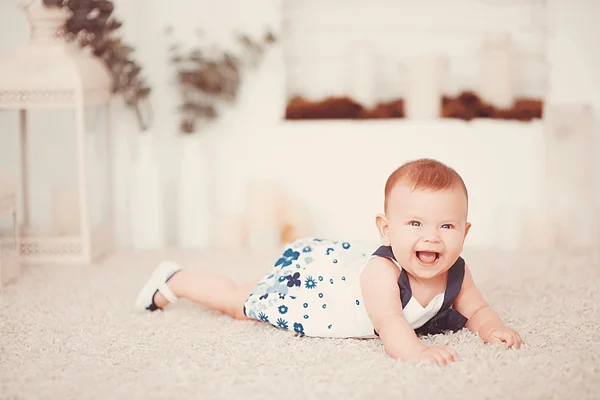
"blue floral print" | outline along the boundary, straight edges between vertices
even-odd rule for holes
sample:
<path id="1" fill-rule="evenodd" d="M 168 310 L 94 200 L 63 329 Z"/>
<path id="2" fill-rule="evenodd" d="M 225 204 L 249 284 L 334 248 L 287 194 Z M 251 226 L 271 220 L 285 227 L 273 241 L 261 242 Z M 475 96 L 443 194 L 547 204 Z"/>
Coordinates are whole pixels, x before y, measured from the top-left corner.
<path id="1" fill-rule="evenodd" d="M 316 282 L 312 277 L 313 276 L 308 276 L 305 281 L 305 287 L 308 289 L 313 289 L 317 287 L 317 283 Z"/>
<path id="2" fill-rule="evenodd" d="M 262 312 L 261 311 L 258 315 L 258 317 L 261 321 L 265 322 L 269 322 L 268 316 Z"/>
<path id="3" fill-rule="evenodd" d="M 294 331 L 299 334 L 304 335 L 304 329 L 302 324 L 300 323 L 294 323 Z"/>
<path id="4" fill-rule="evenodd" d="M 278 327 L 284 329 L 288 329 L 288 322 L 285 320 L 281 318 L 278 318 L 277 323 Z"/>
<path id="5" fill-rule="evenodd" d="M 293 262 L 294 261 L 298 259 L 300 255 L 300 253 L 290 248 L 289 248 L 283 253 L 283 257 L 279 258 L 275 265 L 276 267 L 281 265 L 282 267 L 286 267 L 292 264 Z"/>
<path id="6" fill-rule="evenodd" d="M 308 238 L 295 241 L 286 246 L 272 268 L 255 287 L 244 304 L 246 315 L 250 318 L 269 323 L 276 327 L 294 332 L 300 335 L 337 335 L 338 318 L 347 318 L 361 302 L 353 295 L 340 302 L 338 295 L 347 296 L 348 290 L 352 289 L 356 278 L 352 269 L 348 269 L 350 265 L 360 265 L 354 262 L 355 253 L 345 251 L 351 248 L 350 242 Z M 366 255 L 357 252 L 356 259 L 361 258 L 366 259 Z M 346 264 L 347 261 L 354 264 Z M 313 290 L 319 287 L 319 291 Z"/>
<path id="7" fill-rule="evenodd" d="M 285 277 L 288 281 L 287 286 L 291 288 L 292 287 L 296 286 L 300 287 L 301 286 L 301 282 L 299 278 L 300 277 L 300 273 L 297 272 L 292 275 L 289 275 Z"/>

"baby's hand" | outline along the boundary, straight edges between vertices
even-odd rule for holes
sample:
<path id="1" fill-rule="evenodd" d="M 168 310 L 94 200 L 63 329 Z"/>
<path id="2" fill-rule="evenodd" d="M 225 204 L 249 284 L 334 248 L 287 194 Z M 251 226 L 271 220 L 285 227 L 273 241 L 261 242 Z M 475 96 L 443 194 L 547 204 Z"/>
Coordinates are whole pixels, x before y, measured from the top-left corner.
<path id="1" fill-rule="evenodd" d="M 505 327 L 501 328 L 495 329 L 489 334 L 487 341 L 488 343 L 493 344 L 506 343 L 509 348 L 513 347 L 517 349 L 519 348 L 523 342 L 519 334 L 515 330 Z"/>
<path id="2" fill-rule="evenodd" d="M 442 346 L 427 347 L 420 355 L 419 359 L 429 361 L 432 363 L 437 364 L 442 366 L 448 364 L 457 360 L 458 356 L 456 352 L 452 349 L 448 347 Z"/>

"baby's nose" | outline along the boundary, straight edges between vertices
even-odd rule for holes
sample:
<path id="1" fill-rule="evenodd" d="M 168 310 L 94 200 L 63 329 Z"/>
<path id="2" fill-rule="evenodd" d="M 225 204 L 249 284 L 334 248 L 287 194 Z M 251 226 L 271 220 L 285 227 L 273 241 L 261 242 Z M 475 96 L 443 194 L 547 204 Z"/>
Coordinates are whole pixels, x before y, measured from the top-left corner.
<path id="1" fill-rule="evenodd" d="M 422 240 L 425 242 L 439 242 L 439 236 L 437 232 L 437 231 L 433 232 L 427 232 L 423 234 Z"/>

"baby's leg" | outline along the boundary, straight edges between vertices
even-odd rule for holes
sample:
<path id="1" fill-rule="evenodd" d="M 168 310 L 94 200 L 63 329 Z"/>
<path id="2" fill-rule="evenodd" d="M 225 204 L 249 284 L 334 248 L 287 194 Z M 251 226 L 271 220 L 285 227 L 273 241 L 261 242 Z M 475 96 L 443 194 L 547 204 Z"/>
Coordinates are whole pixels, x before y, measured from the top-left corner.
<path id="1" fill-rule="evenodd" d="M 237 319 L 247 319 L 243 311 L 244 304 L 249 295 L 256 284 L 260 279 L 250 282 L 242 284 L 237 284 L 225 276 L 218 274 L 207 272 L 181 270 L 173 275 L 167 282 L 168 287 L 171 289 L 176 297 L 186 299 L 214 310 L 219 311 Z M 169 303 L 164 296 L 158 291 L 154 297 L 154 302 L 160 309 Z"/>

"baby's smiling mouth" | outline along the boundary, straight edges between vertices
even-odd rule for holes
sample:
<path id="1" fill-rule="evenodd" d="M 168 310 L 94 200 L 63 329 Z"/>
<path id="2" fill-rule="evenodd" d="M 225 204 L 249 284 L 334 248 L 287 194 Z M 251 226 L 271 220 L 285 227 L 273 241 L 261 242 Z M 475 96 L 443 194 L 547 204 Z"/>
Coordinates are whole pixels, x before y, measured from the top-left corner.
<path id="1" fill-rule="evenodd" d="M 426 264 L 434 264 L 439 258 L 440 257 L 440 253 L 431 251 L 416 251 L 416 256 L 421 263 Z"/>

